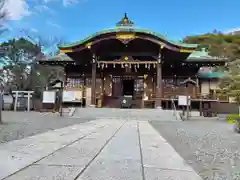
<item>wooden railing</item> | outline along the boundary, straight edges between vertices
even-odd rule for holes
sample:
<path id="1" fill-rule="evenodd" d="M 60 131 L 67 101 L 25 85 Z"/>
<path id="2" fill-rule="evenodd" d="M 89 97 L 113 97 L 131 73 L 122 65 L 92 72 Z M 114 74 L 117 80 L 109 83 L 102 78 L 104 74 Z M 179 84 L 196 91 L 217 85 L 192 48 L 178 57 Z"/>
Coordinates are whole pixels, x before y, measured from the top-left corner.
<path id="1" fill-rule="evenodd" d="M 186 89 L 185 92 L 182 88 L 182 90 L 178 90 L 166 91 L 166 88 L 164 92 L 163 90 L 162 97 L 163 99 L 167 99 L 178 98 L 179 95 L 184 95 L 189 96 L 190 94 L 192 100 L 193 99 L 206 99 L 211 100 L 228 101 L 229 99 L 229 97 L 227 95 L 223 95 L 218 93 L 213 94 L 203 95 L 198 91 L 200 90 L 192 91 L 192 92 Z M 154 93 L 153 92 L 152 99 L 154 99 L 156 98 L 156 94 Z"/>

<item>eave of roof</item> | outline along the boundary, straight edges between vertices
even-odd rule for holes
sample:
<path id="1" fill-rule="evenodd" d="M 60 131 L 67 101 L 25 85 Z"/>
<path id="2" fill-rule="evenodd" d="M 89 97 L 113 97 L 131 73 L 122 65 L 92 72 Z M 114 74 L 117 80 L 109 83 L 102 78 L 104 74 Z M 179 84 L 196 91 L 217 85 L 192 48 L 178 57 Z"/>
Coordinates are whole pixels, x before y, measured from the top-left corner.
<path id="1" fill-rule="evenodd" d="M 217 57 L 209 55 L 209 52 L 207 51 L 203 48 L 201 51 L 195 51 L 190 54 L 186 60 L 186 61 L 191 62 L 226 62 L 229 60 L 226 58 Z"/>
<path id="2" fill-rule="evenodd" d="M 218 72 L 214 72 L 202 73 L 198 73 L 198 77 L 206 79 L 220 79 L 228 76 L 228 73 L 220 71 L 216 71 Z"/>
<path id="3" fill-rule="evenodd" d="M 46 57 L 46 56 L 39 61 L 42 62 L 57 62 L 55 61 L 60 62 L 73 62 L 75 61 L 66 54 L 64 53 L 59 53 L 58 55 L 54 56 Z"/>
<path id="4" fill-rule="evenodd" d="M 129 32 L 139 33 L 143 33 L 149 35 L 155 36 L 155 37 L 163 40 L 168 42 L 173 45 L 185 48 L 197 48 L 198 46 L 198 44 L 189 44 L 176 41 L 170 40 L 166 37 L 158 33 L 154 32 L 150 30 L 143 29 L 132 27 L 125 26 L 123 27 L 118 27 L 110 29 L 103 30 L 95 33 L 91 35 L 84 39 L 77 42 L 60 46 L 59 47 L 60 49 L 69 48 L 80 45 L 82 45 L 88 42 L 92 39 L 98 36 L 110 33 Z"/>

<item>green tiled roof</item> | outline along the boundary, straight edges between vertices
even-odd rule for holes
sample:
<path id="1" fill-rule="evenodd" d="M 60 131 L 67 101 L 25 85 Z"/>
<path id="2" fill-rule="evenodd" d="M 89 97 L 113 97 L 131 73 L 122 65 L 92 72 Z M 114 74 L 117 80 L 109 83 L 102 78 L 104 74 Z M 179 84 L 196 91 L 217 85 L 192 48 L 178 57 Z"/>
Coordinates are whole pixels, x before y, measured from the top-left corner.
<path id="1" fill-rule="evenodd" d="M 73 61 L 74 61 L 74 60 L 64 53 L 59 53 L 59 54 L 55 56 L 45 57 L 40 60 L 41 61 L 71 61 L 69 62 Z"/>
<path id="2" fill-rule="evenodd" d="M 216 69 L 218 68 L 203 67 L 201 68 L 200 68 L 198 72 L 198 76 L 201 78 L 222 78 L 228 76 L 228 72 L 222 70 Z"/>
<path id="3" fill-rule="evenodd" d="M 154 32 L 150 30 L 136 28 L 133 26 L 119 26 L 119 27 L 103 30 L 95 33 L 82 40 L 71 44 L 67 44 L 62 46 L 59 46 L 59 48 L 69 48 L 75 46 L 84 44 L 88 42 L 92 39 L 98 36 L 109 33 L 125 32 L 129 32 L 142 33 L 154 36 L 157 38 L 161 39 L 170 43 L 177 46 L 187 48 L 195 48 L 199 45 L 195 44 L 190 44 L 184 43 L 177 41 L 170 40 L 166 37 L 158 33 Z"/>
<path id="4" fill-rule="evenodd" d="M 201 50 L 203 51 L 195 51 L 189 55 L 189 58 L 204 58 L 209 59 L 207 58 L 212 59 L 213 57 L 212 55 L 211 57 L 207 51 L 204 50 L 206 49 Z"/>
<path id="5" fill-rule="evenodd" d="M 227 76 L 227 73 L 222 72 L 218 71 L 219 72 L 214 72 L 204 73 L 200 73 L 197 75 L 201 78 L 209 78 L 207 79 L 216 78 L 222 78 Z"/>
<path id="6" fill-rule="evenodd" d="M 215 57 L 208 54 L 210 53 L 203 48 L 201 51 L 195 51 L 193 52 L 188 56 L 187 61 L 199 61 L 197 60 L 206 61 L 214 61 L 212 60 L 217 61 L 224 61 L 225 63 L 226 59 L 227 58 L 223 58 Z"/>

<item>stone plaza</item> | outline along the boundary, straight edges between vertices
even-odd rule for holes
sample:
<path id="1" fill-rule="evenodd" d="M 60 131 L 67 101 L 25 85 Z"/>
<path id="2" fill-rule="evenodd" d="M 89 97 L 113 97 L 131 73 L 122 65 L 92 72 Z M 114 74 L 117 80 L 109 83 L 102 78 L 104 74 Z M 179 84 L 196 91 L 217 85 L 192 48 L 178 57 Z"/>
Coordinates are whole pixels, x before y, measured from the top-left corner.
<path id="1" fill-rule="evenodd" d="M 0 179 L 15 179 L 17 180 L 22 179 L 26 180 L 39 179 L 64 179 L 68 180 L 73 179 L 95 179 L 101 180 L 111 179 L 118 180 L 160 179 L 174 179 L 199 180 L 201 179 L 197 174 L 167 142 L 147 121 L 140 121 L 136 119 L 116 118 L 100 118 L 95 121 L 90 121 L 83 123 L 73 125 L 39 134 L 18 140 L 8 142 L 0 145 Z"/>
<path id="2" fill-rule="evenodd" d="M 237 180 L 229 176 L 239 165 L 239 141 L 238 135 L 233 132 L 230 125 L 223 121 L 215 119 L 204 119 L 201 117 L 192 117 L 191 120 L 182 122 L 172 115 L 172 112 L 157 109 L 153 110 L 143 110 L 101 109 L 83 108 L 85 109 L 77 109 L 75 113 L 72 117 L 61 117 L 57 114 L 47 113 L 25 112 L 3 112 L 4 121 L 3 125 L 0 125 L 0 139 L 2 143 L 0 146 L 0 179 L 13 180 L 84 180 L 125 180 L 167 180 L 171 179 L 176 180 L 185 180 L 218 179 Z M 214 161 L 210 158 L 214 156 Z"/>

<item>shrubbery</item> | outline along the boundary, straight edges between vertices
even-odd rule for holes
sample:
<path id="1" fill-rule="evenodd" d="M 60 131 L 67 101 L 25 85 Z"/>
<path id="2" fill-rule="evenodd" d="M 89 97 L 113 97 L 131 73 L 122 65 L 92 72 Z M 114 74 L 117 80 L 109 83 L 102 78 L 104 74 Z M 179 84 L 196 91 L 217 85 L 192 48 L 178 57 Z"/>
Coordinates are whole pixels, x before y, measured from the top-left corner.
<path id="1" fill-rule="evenodd" d="M 227 121 L 230 123 L 234 123 L 235 124 L 234 128 L 236 132 L 240 133 L 240 115 L 238 114 L 232 114 L 227 117 Z"/>
<path id="2" fill-rule="evenodd" d="M 240 121 L 240 115 L 238 114 L 232 114 L 227 117 L 227 121 L 231 123 L 235 123 L 236 121 Z"/>

